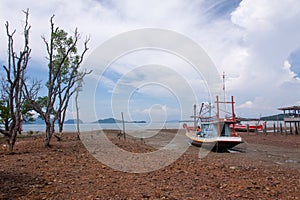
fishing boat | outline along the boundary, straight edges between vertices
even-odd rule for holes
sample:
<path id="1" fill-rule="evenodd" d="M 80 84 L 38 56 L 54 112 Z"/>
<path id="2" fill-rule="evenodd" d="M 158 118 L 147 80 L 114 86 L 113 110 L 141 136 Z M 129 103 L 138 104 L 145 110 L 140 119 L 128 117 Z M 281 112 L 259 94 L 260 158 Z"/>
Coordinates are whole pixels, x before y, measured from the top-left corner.
<path id="1" fill-rule="evenodd" d="M 234 100 L 232 95 L 231 102 L 219 101 L 218 96 L 216 98 L 217 111 L 215 116 L 206 116 L 203 113 L 203 103 L 198 116 L 196 116 L 196 107 L 194 104 L 194 116 L 192 116 L 194 119 L 194 126 L 190 127 L 185 124 L 183 125 L 186 131 L 186 135 L 189 139 L 191 144 L 196 146 L 200 146 L 213 151 L 222 152 L 227 151 L 230 149 L 243 142 L 242 138 L 236 134 L 235 129 L 231 129 L 230 126 L 235 126 L 236 122 L 234 111 Z M 226 115 L 226 117 L 220 117 L 220 113 L 219 104 L 223 103 L 226 104 L 230 103 L 232 108 L 231 111 L 231 116 Z M 209 115 L 212 113 L 209 111 Z"/>
<path id="2" fill-rule="evenodd" d="M 234 126 L 231 125 L 230 127 L 236 131 L 245 132 L 249 131 L 250 132 L 261 131 L 263 130 L 263 126 L 262 124 L 252 125 L 239 124 L 235 124 Z"/>

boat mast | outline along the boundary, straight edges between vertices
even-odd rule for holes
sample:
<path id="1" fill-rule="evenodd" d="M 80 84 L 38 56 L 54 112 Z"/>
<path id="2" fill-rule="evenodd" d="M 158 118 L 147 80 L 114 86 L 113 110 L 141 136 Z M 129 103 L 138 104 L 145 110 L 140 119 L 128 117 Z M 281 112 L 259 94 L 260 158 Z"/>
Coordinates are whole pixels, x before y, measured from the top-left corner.
<path id="1" fill-rule="evenodd" d="M 196 113 L 197 115 L 196 110 L 196 104 L 194 104 L 194 130 L 196 131 L 197 126 L 197 122 L 196 117 L 197 119 Z"/>
<path id="2" fill-rule="evenodd" d="M 231 100 L 232 110 L 232 120 L 233 124 L 232 135 L 235 136 L 236 136 L 235 128 L 236 118 L 234 109 L 234 105 L 235 101 L 234 103 L 234 98 L 235 97 L 231 96 Z"/>
<path id="3" fill-rule="evenodd" d="M 219 105 L 219 98 L 220 97 L 216 96 L 216 100 L 217 112 L 216 113 L 217 121 L 218 125 L 217 123 L 218 129 L 218 136 L 220 136 L 221 129 L 220 126 L 220 120 Z"/>

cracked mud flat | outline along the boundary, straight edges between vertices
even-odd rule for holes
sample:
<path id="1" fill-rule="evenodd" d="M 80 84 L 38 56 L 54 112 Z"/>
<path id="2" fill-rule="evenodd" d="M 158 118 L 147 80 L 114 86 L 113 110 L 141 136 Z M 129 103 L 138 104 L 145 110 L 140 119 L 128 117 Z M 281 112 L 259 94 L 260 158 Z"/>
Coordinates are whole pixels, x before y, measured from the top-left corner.
<path id="1" fill-rule="evenodd" d="M 217 153 L 211 152 L 203 158 L 199 158 L 199 147 L 190 146 L 184 154 L 172 164 L 156 171 L 145 173 L 127 173 L 111 169 L 97 160 L 89 153 L 81 142 L 76 140 L 75 134 L 69 133 L 64 135 L 63 142 L 58 142 L 53 139 L 51 148 L 44 149 L 42 136 L 27 137 L 18 139 L 14 155 L 8 155 L 5 147 L 6 141 L 0 140 L 1 147 L 0 152 L 0 199 L 250 199 L 300 199 L 300 136 L 290 135 L 249 135 L 241 133 L 245 143 L 238 145 L 233 153 Z M 172 140 L 177 130 L 164 130 L 159 134 L 142 140 L 133 138 L 128 136 L 126 141 L 117 138 L 117 132 L 111 130 L 107 133 L 112 142 L 127 151 L 139 153 L 154 152 Z M 176 149 L 176 143 L 171 147 Z"/>

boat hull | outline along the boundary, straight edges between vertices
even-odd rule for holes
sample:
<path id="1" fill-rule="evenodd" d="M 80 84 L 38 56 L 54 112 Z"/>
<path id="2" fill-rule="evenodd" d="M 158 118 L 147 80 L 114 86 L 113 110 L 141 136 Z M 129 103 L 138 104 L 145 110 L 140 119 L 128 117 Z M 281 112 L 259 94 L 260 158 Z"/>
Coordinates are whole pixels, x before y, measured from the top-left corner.
<path id="1" fill-rule="evenodd" d="M 249 125 L 249 128 L 247 128 L 247 125 L 240 125 L 236 124 L 235 126 L 234 124 L 234 130 L 237 131 L 243 132 L 250 131 L 250 132 L 261 131 L 263 130 L 263 125 L 256 125 L 258 126 L 253 125 Z M 230 127 L 231 128 L 233 128 L 232 124 Z"/>
<path id="2" fill-rule="evenodd" d="M 191 144 L 195 146 L 202 147 L 206 148 L 206 149 L 218 152 L 224 152 L 234 147 L 239 144 L 243 143 L 242 138 L 240 137 L 230 137 L 226 136 L 214 137 L 205 138 L 203 137 L 195 136 L 195 134 L 186 132 L 186 136 L 190 139 Z"/>

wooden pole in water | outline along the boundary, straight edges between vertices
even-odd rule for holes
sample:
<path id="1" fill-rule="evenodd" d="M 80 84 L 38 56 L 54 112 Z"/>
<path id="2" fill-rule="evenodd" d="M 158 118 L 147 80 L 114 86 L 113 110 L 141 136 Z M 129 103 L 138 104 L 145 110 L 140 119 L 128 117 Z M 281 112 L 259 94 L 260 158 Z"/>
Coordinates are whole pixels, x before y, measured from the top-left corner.
<path id="1" fill-rule="evenodd" d="M 123 136 L 125 141 L 126 140 L 125 129 L 125 124 L 124 119 L 123 112 L 121 112 L 122 118 L 123 132 Z"/>

